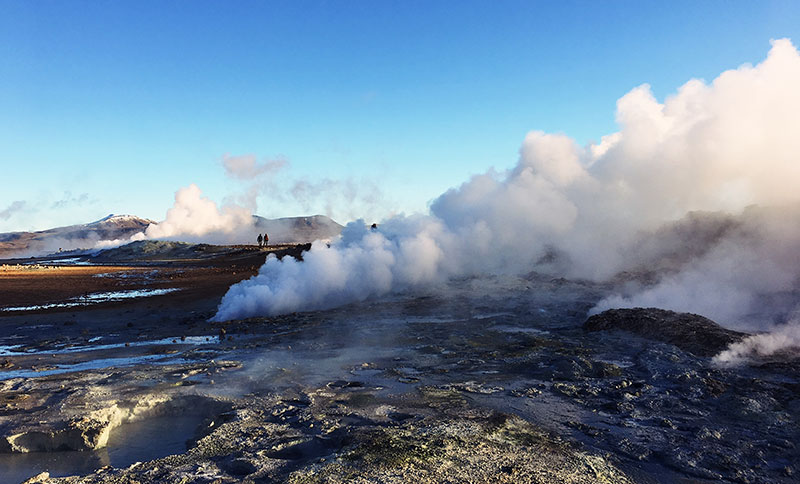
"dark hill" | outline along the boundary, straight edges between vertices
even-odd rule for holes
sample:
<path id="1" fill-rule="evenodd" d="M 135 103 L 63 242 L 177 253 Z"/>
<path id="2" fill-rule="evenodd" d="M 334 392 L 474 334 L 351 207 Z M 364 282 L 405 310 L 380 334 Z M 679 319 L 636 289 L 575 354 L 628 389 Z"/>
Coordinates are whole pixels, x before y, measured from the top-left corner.
<path id="1" fill-rule="evenodd" d="M 681 313 L 655 308 L 633 308 L 631 309 L 613 309 L 591 316 L 584 324 L 584 329 L 591 331 L 616 330 L 629 332 L 645 338 L 672 344 L 688 352 L 702 356 L 713 356 L 724 350 L 731 344 L 741 341 L 747 334 L 726 329 L 709 319 L 699 315 L 688 313 Z"/>

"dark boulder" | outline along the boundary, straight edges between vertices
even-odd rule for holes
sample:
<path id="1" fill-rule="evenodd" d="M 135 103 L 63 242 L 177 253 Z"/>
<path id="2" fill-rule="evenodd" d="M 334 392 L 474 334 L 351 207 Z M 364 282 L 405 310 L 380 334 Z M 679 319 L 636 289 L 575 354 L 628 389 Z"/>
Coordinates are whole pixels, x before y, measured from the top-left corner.
<path id="1" fill-rule="evenodd" d="M 611 309 L 589 317 L 583 325 L 584 329 L 589 331 L 618 330 L 630 332 L 645 338 L 672 344 L 688 352 L 701 356 L 713 356 L 726 349 L 730 344 L 738 342 L 750 335 L 726 329 L 709 319 L 699 315 L 688 313 L 681 313 L 655 308 L 633 308 L 631 309 Z"/>

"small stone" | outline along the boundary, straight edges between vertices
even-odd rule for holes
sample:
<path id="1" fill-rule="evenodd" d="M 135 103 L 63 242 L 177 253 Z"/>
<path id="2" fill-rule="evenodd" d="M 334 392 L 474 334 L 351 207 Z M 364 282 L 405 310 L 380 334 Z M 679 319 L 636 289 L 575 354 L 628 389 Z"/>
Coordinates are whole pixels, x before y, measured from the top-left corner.
<path id="1" fill-rule="evenodd" d="M 32 484 L 43 483 L 47 482 L 50 478 L 50 476 L 49 472 L 43 472 L 39 474 L 23 482 L 25 483 L 22 484 Z"/>

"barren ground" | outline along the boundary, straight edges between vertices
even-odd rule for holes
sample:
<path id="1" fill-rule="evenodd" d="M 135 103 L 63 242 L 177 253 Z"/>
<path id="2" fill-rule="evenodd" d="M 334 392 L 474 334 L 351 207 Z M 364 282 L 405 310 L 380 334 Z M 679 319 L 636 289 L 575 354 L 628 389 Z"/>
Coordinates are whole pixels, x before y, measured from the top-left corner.
<path id="1" fill-rule="evenodd" d="M 440 288 L 431 288 L 332 310 L 214 324 L 207 322 L 230 284 L 255 274 L 267 253 L 251 247 L 202 247 L 181 258 L 120 256 L 99 266 L 60 266 L 59 261 L 40 261 L 44 268 L 5 267 L 0 273 L 0 308 L 72 303 L 77 305 L 0 312 L 0 482 L 18 482 L 38 474 L 38 482 L 68 483 L 247 482 L 792 482 L 797 471 L 800 406 L 797 361 L 781 362 L 728 370 L 713 367 L 707 357 L 694 355 L 669 344 L 617 332 L 586 332 L 581 328 L 587 311 L 609 288 L 576 281 L 551 280 L 542 276 L 467 278 Z M 98 303 L 86 295 L 173 289 L 173 293 Z M 301 248 L 279 247 L 272 250 L 298 254 Z"/>

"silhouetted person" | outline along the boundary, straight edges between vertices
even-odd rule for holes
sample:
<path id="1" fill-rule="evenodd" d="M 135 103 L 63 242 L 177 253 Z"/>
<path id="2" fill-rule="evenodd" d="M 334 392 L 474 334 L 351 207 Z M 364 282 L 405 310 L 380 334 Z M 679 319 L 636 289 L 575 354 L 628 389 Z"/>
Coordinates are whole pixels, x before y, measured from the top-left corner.
<path id="1" fill-rule="evenodd" d="M 371 226 L 371 230 L 377 230 L 377 224 L 375 223 L 374 222 Z"/>
<path id="2" fill-rule="evenodd" d="M 263 240 L 264 244 L 264 248 L 265 247 L 268 245 L 269 239 L 268 235 L 265 231 Z"/>
<path id="3" fill-rule="evenodd" d="M 261 234 L 259 233 L 258 237 L 257 239 L 259 248 L 263 247 L 262 246 L 263 239 Z"/>

